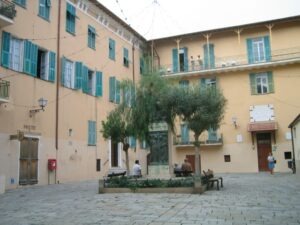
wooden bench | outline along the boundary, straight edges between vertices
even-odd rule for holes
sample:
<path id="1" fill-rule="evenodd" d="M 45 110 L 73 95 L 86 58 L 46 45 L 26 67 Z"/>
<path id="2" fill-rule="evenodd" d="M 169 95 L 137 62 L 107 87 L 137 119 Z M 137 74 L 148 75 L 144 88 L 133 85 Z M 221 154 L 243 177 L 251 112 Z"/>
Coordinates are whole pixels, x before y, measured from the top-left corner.
<path id="1" fill-rule="evenodd" d="M 223 188 L 223 178 L 221 177 L 214 177 L 213 171 L 209 169 L 208 170 L 207 172 L 203 170 L 203 173 L 205 178 L 207 182 L 207 189 L 212 188 L 214 185 L 215 182 L 217 185 L 217 190 L 219 190 L 219 186 L 220 186 Z M 220 183 L 220 185 L 218 184 Z"/>
<path id="2" fill-rule="evenodd" d="M 192 176 L 193 172 L 194 171 L 184 171 L 180 169 L 174 168 L 174 173 L 176 177 L 183 177 L 184 175 L 184 177 L 188 176 Z"/>

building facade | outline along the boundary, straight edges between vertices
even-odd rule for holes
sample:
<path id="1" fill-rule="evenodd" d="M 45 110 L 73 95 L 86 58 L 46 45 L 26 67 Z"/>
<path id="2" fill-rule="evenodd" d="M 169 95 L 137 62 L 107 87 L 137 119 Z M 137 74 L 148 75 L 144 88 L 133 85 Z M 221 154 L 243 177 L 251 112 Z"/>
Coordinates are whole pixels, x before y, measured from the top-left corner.
<path id="1" fill-rule="evenodd" d="M 290 167 L 294 167 L 294 172 L 296 172 L 299 178 L 300 174 L 299 172 L 300 164 L 300 139 L 299 135 L 300 129 L 300 114 L 290 123 L 289 127 L 291 130 L 292 138 L 293 156 L 293 160 L 290 161 L 294 163 L 290 165 Z"/>
<path id="2" fill-rule="evenodd" d="M 39 0 L 35 1 L 23 0 L 6 1 L 0 0 L 1 15 L 1 56 L 0 79 L 0 174 L 5 176 L 6 188 L 13 188 L 19 185 L 34 184 L 45 184 L 102 178 L 111 168 L 125 168 L 125 156 L 121 145 L 112 145 L 111 140 L 104 140 L 101 133 L 101 123 L 112 109 L 122 101 L 122 94 L 120 90 L 120 81 L 125 80 L 139 81 L 140 73 L 140 60 L 146 40 L 97 1 L 65 0 L 54 1 L 48 0 Z M 147 151 L 138 149 L 132 139 L 129 157 L 131 167 L 135 159 L 139 159 L 143 163 L 146 158 Z M 46 100 L 46 106 L 41 106 L 42 100 Z"/>
<path id="3" fill-rule="evenodd" d="M 299 101 L 300 93 L 298 89 L 300 82 L 300 44 L 299 37 L 300 33 L 299 26 L 300 16 L 294 17 L 240 26 L 206 31 L 163 38 L 149 41 L 152 50 L 154 69 L 158 69 L 161 74 L 176 85 L 185 86 L 199 84 L 204 88 L 211 86 L 220 88 L 227 100 L 227 105 L 224 119 L 218 131 L 211 129 L 202 135 L 200 148 L 202 169 L 211 169 L 217 172 L 252 172 L 267 171 L 267 155 L 271 151 L 277 160 L 275 171 L 283 172 L 291 171 L 288 167 L 288 162 L 292 157 L 291 133 L 288 127 L 290 121 L 298 115 L 300 108 Z M 193 134 L 182 120 L 177 122 L 177 133 L 173 135 L 172 158 L 173 163 L 181 164 L 184 158 L 188 158 L 194 167 L 194 157 Z"/>

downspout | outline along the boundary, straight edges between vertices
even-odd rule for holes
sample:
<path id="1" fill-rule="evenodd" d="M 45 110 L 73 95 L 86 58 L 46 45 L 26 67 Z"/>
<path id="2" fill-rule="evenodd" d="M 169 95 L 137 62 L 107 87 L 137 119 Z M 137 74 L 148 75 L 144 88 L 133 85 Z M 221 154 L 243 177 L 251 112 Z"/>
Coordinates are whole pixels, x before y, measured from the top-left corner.
<path id="1" fill-rule="evenodd" d="M 55 140 L 56 156 L 56 160 L 58 163 L 58 138 L 59 112 L 59 92 L 60 76 L 60 30 L 61 22 L 60 24 L 61 16 L 61 0 L 59 0 L 58 3 L 58 12 L 57 31 L 57 70 L 56 91 L 56 112 L 55 131 Z M 55 175 L 55 183 L 59 182 L 57 179 L 57 170 L 56 168 Z"/>
<path id="2" fill-rule="evenodd" d="M 295 157 L 294 142 L 293 127 L 292 125 L 291 127 L 290 130 L 291 128 L 292 147 L 293 152 L 292 163 L 292 169 L 294 175 L 296 172 L 296 166 Z"/>

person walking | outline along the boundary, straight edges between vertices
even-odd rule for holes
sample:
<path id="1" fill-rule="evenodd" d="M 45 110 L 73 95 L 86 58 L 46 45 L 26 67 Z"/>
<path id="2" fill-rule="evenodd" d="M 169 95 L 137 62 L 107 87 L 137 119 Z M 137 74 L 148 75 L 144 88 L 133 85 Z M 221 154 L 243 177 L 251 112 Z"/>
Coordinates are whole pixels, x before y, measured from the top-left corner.
<path id="1" fill-rule="evenodd" d="M 270 152 L 268 158 L 267 156 L 268 166 L 270 173 L 271 174 L 273 175 L 274 173 L 275 162 L 275 158 L 273 157 L 272 152 Z"/>

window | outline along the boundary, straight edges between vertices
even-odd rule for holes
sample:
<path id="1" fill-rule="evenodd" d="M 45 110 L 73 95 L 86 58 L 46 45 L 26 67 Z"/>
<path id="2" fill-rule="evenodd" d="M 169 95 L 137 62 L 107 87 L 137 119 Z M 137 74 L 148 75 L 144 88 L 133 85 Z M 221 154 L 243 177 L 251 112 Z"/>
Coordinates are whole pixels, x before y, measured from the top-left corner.
<path id="1" fill-rule="evenodd" d="M 69 3 L 67 3 L 66 21 L 66 31 L 72 34 L 75 34 L 76 16 L 76 8 L 72 5 Z"/>
<path id="2" fill-rule="evenodd" d="M 149 147 L 146 141 L 144 140 L 142 141 L 140 141 L 140 148 L 143 149 L 147 149 Z"/>
<path id="3" fill-rule="evenodd" d="M 115 60 L 115 41 L 113 39 L 109 39 L 109 57 L 111 60 Z"/>
<path id="4" fill-rule="evenodd" d="M 176 48 L 172 50 L 173 66 L 173 72 L 179 72 L 188 71 L 188 50 L 187 48 L 183 48 L 179 49 L 179 53 L 177 48 Z"/>
<path id="5" fill-rule="evenodd" d="M 55 78 L 55 62 L 56 58 L 55 53 L 44 50 L 45 49 L 38 49 L 37 64 L 37 77 L 41 79 L 49 81 L 54 82 Z"/>
<path id="6" fill-rule="evenodd" d="M 217 84 L 216 78 L 201 78 L 200 80 L 200 84 L 201 88 L 208 88 L 206 87 L 216 88 Z"/>
<path id="7" fill-rule="evenodd" d="M 144 60 L 143 58 L 140 58 L 140 75 L 143 75 L 145 72 L 145 66 L 144 63 L 145 65 Z"/>
<path id="8" fill-rule="evenodd" d="M 26 7 L 26 0 L 13 0 L 13 2 L 23 7 Z"/>
<path id="9" fill-rule="evenodd" d="M 85 66 L 83 66 L 83 73 L 82 88 L 84 93 L 95 96 L 102 96 L 102 72 L 98 71 L 94 71 L 90 70 Z"/>
<path id="10" fill-rule="evenodd" d="M 120 102 L 120 81 L 116 80 L 115 77 L 110 77 L 109 80 L 109 101 L 112 102 L 119 104 Z"/>
<path id="11" fill-rule="evenodd" d="M 135 148 L 136 146 L 136 138 L 131 136 L 129 138 L 129 142 L 130 148 Z"/>
<path id="12" fill-rule="evenodd" d="M 93 48 L 91 49 L 95 49 L 95 43 L 96 39 L 95 41 L 96 37 L 96 31 L 94 27 L 93 29 L 93 27 L 89 25 L 88 28 L 88 47 Z"/>
<path id="13" fill-rule="evenodd" d="M 247 43 L 248 61 L 250 63 L 256 63 L 270 61 L 271 57 L 270 43 L 268 35 L 264 37 L 261 37 L 249 39 L 247 39 Z"/>
<path id="14" fill-rule="evenodd" d="M 134 104 L 135 100 L 135 87 L 132 85 L 128 86 L 127 86 L 122 89 L 123 95 L 123 101 L 126 105 L 126 106 L 130 107 Z"/>
<path id="15" fill-rule="evenodd" d="M 96 159 L 96 170 L 97 172 L 101 171 L 101 159 Z"/>
<path id="16" fill-rule="evenodd" d="M 252 73 L 250 75 L 251 93 L 253 95 L 259 94 L 263 94 L 274 93 L 274 89 L 273 78 L 272 72 L 266 72 L 264 73 L 256 73 L 258 74 Z"/>
<path id="17" fill-rule="evenodd" d="M 181 144 L 188 144 L 189 142 L 189 132 L 188 125 L 186 124 L 182 124 L 181 127 Z"/>
<path id="18" fill-rule="evenodd" d="M 123 48 L 123 64 L 125 67 L 129 67 L 129 53 L 127 48 Z"/>
<path id="19" fill-rule="evenodd" d="M 19 39 L 12 37 L 10 41 L 9 59 L 9 68 L 16 71 L 22 72 L 23 70 L 23 41 Z"/>
<path id="20" fill-rule="evenodd" d="M 210 143 L 214 143 L 218 142 L 218 138 L 217 131 L 215 129 L 211 128 L 209 129 L 208 130 L 208 137 L 207 142 Z"/>
<path id="21" fill-rule="evenodd" d="M 180 81 L 179 82 L 179 86 L 183 88 L 187 88 L 189 85 L 189 80 L 182 80 Z"/>
<path id="22" fill-rule="evenodd" d="M 63 70 L 62 80 L 63 78 L 63 86 L 70 88 L 74 88 L 75 79 L 74 74 L 74 69 L 75 71 L 74 64 L 72 61 L 65 59 L 63 65 L 62 72 Z"/>
<path id="23" fill-rule="evenodd" d="M 89 120 L 88 123 L 88 145 L 94 145 L 92 146 L 96 145 L 96 121 L 93 121 Z"/>
<path id="24" fill-rule="evenodd" d="M 49 20 L 50 10 L 51 4 L 51 0 L 39 0 L 39 16 L 47 20 Z"/>
<path id="25" fill-rule="evenodd" d="M 284 152 L 284 158 L 287 159 L 292 159 L 292 155 L 291 152 Z"/>
<path id="26" fill-rule="evenodd" d="M 211 69 L 215 68 L 215 62 L 214 49 L 214 45 L 212 44 L 206 44 L 203 46 L 204 52 L 204 69 Z"/>
<path id="27" fill-rule="evenodd" d="M 224 155 L 224 161 L 227 162 L 231 162 L 231 156 L 229 155 Z"/>

